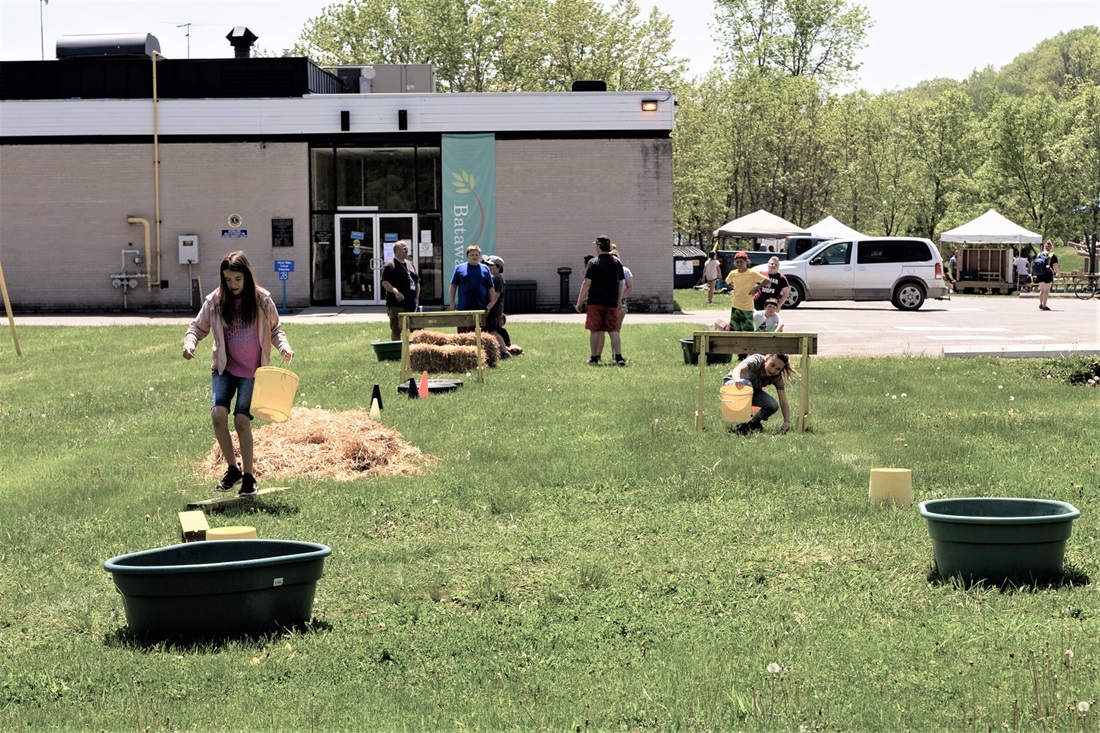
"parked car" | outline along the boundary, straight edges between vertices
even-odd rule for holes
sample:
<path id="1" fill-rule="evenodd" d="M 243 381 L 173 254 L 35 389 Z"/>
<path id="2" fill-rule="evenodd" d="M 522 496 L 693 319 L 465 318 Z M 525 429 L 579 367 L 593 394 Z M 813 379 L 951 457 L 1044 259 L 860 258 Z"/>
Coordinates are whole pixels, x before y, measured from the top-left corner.
<path id="1" fill-rule="evenodd" d="M 854 239 L 840 239 L 827 241 L 792 259 L 780 262 L 780 273 L 786 276 L 790 284 L 790 293 L 785 307 L 794 308 L 804 301 L 819 300 L 889 300 L 897 309 L 911 311 L 919 309 L 927 298 L 950 298 L 944 278 L 943 262 L 937 247 L 929 239 L 904 237 L 865 237 Z M 767 272 L 766 264 L 752 269 Z"/>

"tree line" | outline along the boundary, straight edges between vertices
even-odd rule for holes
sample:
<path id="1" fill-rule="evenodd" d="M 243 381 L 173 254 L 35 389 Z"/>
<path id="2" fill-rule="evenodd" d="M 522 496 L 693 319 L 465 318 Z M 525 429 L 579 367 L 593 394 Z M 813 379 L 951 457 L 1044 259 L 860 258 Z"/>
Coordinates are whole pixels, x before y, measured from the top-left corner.
<path id="1" fill-rule="evenodd" d="M 643 17 L 634 0 L 617 0 L 609 6 L 595 0 L 352 0 L 332 5 L 308 23 L 295 50 L 320 64 L 433 63 L 441 92 L 564 91 L 578 79 L 603 79 L 611 90 L 671 89 L 678 99 L 674 145 L 674 227 L 680 241 L 709 242 L 714 228 L 739 216 L 762 208 L 805 227 L 829 214 L 866 234 L 923 236 L 931 239 L 993 207 L 1019 224 L 1059 242 L 1086 239 L 1094 250 L 1100 226 L 1100 31 L 1093 25 L 1049 38 L 999 70 L 988 66 L 962 81 L 934 78 L 909 89 L 876 94 L 837 91 L 859 73 L 855 60 L 871 20 L 865 8 L 845 0 L 716 0 L 713 28 L 722 45 L 715 67 L 700 78 L 686 78 L 686 60 L 672 56 L 672 19 L 656 10 Z"/>

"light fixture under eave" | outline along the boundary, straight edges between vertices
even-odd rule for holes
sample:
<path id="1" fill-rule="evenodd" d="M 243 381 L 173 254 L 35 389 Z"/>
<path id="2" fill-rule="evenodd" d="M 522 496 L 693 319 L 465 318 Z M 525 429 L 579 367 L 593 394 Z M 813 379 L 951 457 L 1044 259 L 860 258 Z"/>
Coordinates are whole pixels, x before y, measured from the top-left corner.
<path id="1" fill-rule="evenodd" d="M 641 101 L 641 107 L 642 111 L 647 111 L 649 112 L 658 110 L 658 100 L 646 99 Z"/>

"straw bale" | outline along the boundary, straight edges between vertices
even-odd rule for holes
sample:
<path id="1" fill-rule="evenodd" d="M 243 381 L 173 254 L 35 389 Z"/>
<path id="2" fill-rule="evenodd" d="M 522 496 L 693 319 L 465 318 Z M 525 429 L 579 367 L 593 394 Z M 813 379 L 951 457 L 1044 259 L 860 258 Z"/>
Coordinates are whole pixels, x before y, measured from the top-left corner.
<path id="1" fill-rule="evenodd" d="M 410 368 L 414 371 L 426 371 L 430 373 L 460 373 L 469 371 L 476 368 L 476 347 L 470 346 L 451 346 L 447 345 L 439 346 L 427 344 L 410 345 Z"/>
<path id="2" fill-rule="evenodd" d="M 410 361 L 416 350 L 415 345 L 434 346 L 468 346 L 476 350 L 476 334 L 472 332 L 457 334 L 448 334 L 427 330 L 422 330 L 410 335 Z M 500 350 L 498 341 L 487 332 L 482 331 L 482 348 L 484 365 L 490 368 L 495 368 L 500 360 Z M 459 368 L 442 368 L 441 371 L 451 371 L 456 372 L 467 371 L 474 368 L 476 360 L 472 358 L 458 357 L 459 361 L 451 366 L 466 365 Z M 418 366 L 415 361 L 411 361 L 411 368 L 416 370 L 432 369 L 428 366 Z"/>
<path id="3" fill-rule="evenodd" d="M 405 442 L 399 433 L 370 419 L 368 411 L 363 408 L 340 412 L 306 408 L 294 408 L 288 421 L 280 424 L 270 423 L 254 429 L 254 471 L 261 480 L 267 482 L 275 478 L 321 477 L 344 481 L 376 475 L 415 474 L 432 461 L 416 448 Z M 216 480 L 225 471 L 225 462 L 216 442 L 201 467 L 202 472 Z"/>

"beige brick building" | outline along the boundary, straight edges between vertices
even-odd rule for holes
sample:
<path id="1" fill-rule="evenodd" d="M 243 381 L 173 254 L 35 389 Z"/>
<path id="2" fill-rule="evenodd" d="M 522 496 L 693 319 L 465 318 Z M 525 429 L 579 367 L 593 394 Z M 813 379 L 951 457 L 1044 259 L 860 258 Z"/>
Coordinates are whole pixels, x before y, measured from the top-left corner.
<path id="1" fill-rule="evenodd" d="M 634 309 L 672 309 L 672 130 L 674 102 L 669 92 L 592 92 L 513 94 L 349 93 L 346 82 L 303 59 L 157 60 L 158 98 L 151 98 L 152 59 L 131 57 L 0 63 L 0 258 L 13 306 L 22 310 L 185 310 L 197 306 L 196 298 L 217 286 L 221 257 L 237 248 L 246 251 L 262 284 L 291 309 L 314 305 L 381 305 L 378 273 L 396 238 L 412 239 L 425 307 L 443 307 L 446 290 L 443 135 L 492 134 L 495 160 L 495 239 L 482 248 L 505 259 L 511 312 L 527 305 L 549 310 L 559 306 L 560 267 L 572 267 L 569 298 L 575 298 L 594 237 L 608 235 L 635 276 Z M 277 263 L 294 268 L 280 280 Z"/>

